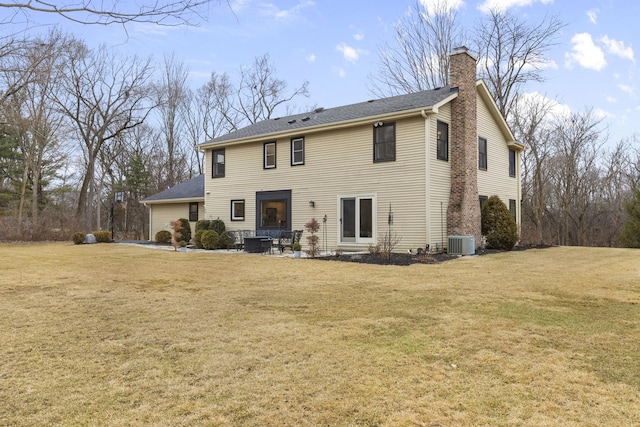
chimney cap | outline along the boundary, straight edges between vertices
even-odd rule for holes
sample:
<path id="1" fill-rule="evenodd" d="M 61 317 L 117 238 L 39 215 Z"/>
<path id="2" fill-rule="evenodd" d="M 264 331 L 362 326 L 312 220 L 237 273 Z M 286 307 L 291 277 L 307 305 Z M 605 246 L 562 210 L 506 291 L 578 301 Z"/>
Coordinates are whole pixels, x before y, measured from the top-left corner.
<path id="1" fill-rule="evenodd" d="M 449 55 L 451 56 L 465 53 L 477 61 L 477 58 L 469 52 L 469 50 L 466 46 L 462 45 L 453 49 L 452 53 Z"/>

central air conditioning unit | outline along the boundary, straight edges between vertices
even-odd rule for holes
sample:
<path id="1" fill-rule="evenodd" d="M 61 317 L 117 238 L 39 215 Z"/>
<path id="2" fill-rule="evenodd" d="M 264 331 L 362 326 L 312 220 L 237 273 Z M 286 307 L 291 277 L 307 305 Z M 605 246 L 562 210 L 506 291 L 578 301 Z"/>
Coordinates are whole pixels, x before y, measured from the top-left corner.
<path id="1" fill-rule="evenodd" d="M 448 242 L 447 253 L 453 255 L 475 255 L 475 240 L 474 236 L 448 236 Z"/>

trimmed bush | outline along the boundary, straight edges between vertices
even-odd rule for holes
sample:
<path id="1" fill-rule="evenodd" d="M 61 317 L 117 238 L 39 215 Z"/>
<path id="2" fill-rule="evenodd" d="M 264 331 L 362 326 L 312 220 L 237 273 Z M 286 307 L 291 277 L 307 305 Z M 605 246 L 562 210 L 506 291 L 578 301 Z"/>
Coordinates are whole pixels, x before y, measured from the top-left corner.
<path id="1" fill-rule="evenodd" d="M 202 249 L 202 242 L 201 237 L 205 230 L 203 229 L 199 229 L 195 231 L 194 238 L 194 244 L 198 249 Z"/>
<path id="2" fill-rule="evenodd" d="M 158 243 L 170 243 L 172 237 L 171 233 L 167 230 L 159 230 L 155 235 L 155 241 Z"/>
<path id="3" fill-rule="evenodd" d="M 225 230 L 221 233 L 219 233 L 218 243 L 218 247 L 221 249 L 227 249 L 229 248 L 230 240 L 228 235 Z"/>
<path id="4" fill-rule="evenodd" d="M 76 245 L 84 243 L 86 236 L 86 234 L 82 232 L 76 232 L 72 234 L 72 240 Z"/>
<path id="5" fill-rule="evenodd" d="M 225 224 L 222 220 L 218 219 L 214 220 L 210 220 L 209 224 L 208 230 L 213 230 L 217 232 L 219 236 L 220 236 L 227 231 L 226 230 Z"/>
<path id="6" fill-rule="evenodd" d="M 205 230 L 209 229 L 210 225 L 210 221 L 208 220 L 198 220 L 196 223 L 195 228 L 195 232 L 199 231 L 200 230 Z"/>
<path id="7" fill-rule="evenodd" d="M 110 243 L 111 241 L 111 232 L 107 230 L 102 230 L 98 231 L 95 231 L 92 233 L 95 237 L 97 242 L 100 243 Z"/>
<path id="8" fill-rule="evenodd" d="M 518 234 L 517 225 L 513 218 L 511 213 L 507 207 L 498 196 L 495 195 L 488 198 L 481 212 L 481 232 L 486 238 L 488 248 L 504 250 L 511 250 L 518 240 Z"/>
<path id="9" fill-rule="evenodd" d="M 219 237 L 217 233 L 213 230 L 204 230 L 200 238 L 202 247 L 207 250 L 212 250 L 216 248 L 218 244 Z"/>
<path id="10" fill-rule="evenodd" d="M 188 220 L 184 218 L 180 218 L 179 220 L 181 224 L 180 230 L 181 236 L 178 241 L 183 241 L 187 242 L 191 241 L 192 236 L 190 224 Z"/>

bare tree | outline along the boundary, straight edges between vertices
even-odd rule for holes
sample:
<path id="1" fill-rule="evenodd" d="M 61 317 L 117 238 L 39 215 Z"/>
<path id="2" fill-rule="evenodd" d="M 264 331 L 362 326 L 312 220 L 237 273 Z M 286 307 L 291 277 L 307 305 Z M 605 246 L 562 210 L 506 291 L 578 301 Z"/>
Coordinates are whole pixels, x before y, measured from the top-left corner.
<path id="1" fill-rule="evenodd" d="M 586 238 L 589 223 L 597 214 L 595 203 L 596 196 L 600 191 L 600 179 L 601 173 L 598 162 L 601 155 L 604 142 L 600 126 L 602 119 L 596 119 L 591 108 L 581 113 L 573 113 L 568 117 L 560 117 L 554 131 L 555 156 L 551 165 L 551 177 L 552 193 L 549 204 L 554 207 L 551 216 L 555 224 L 558 235 L 558 244 L 567 245 L 584 245 L 589 243 Z"/>
<path id="2" fill-rule="evenodd" d="M 465 36 L 461 27 L 458 23 L 456 11 L 443 0 L 436 0 L 431 14 L 418 2 L 410 9 L 408 15 L 394 23 L 395 45 L 386 44 L 378 49 L 378 74 L 369 77 L 371 92 L 378 96 L 388 96 L 421 91 L 449 85 L 449 55 L 455 47 L 465 44 Z"/>
<path id="3" fill-rule="evenodd" d="M 182 181 L 185 177 L 186 156 L 182 145 L 184 137 L 183 133 L 185 105 L 188 99 L 189 90 L 188 85 L 188 70 L 185 65 L 173 56 L 164 57 L 162 72 L 162 80 L 158 87 L 158 112 L 161 123 L 160 133 L 165 144 L 164 151 L 166 155 L 166 187 L 171 187 Z"/>
<path id="4" fill-rule="evenodd" d="M 300 87 L 287 92 L 287 83 L 283 80 L 277 78 L 275 69 L 269 60 L 269 54 L 254 58 L 254 63 L 249 67 L 241 67 L 240 72 L 240 78 L 237 86 L 233 84 L 228 74 L 212 73 L 210 81 L 198 91 L 198 98 L 200 103 L 205 106 L 203 126 L 207 137 L 212 138 L 229 131 L 236 130 L 243 126 L 272 118 L 279 110 L 284 114 L 291 114 L 293 109 L 291 102 L 296 98 L 301 96 L 308 97 L 308 81 L 303 82 Z"/>
<path id="5" fill-rule="evenodd" d="M 508 121 L 511 117 L 511 111 L 522 87 L 529 82 L 540 82 L 544 80 L 542 72 L 547 64 L 547 54 L 550 48 L 555 45 L 557 39 L 565 25 L 556 16 L 546 16 L 541 22 L 531 23 L 520 20 L 508 11 L 502 11 L 492 10 L 475 30 L 475 45 L 480 57 L 479 75 L 486 82 L 500 111 Z"/>
<path id="6" fill-rule="evenodd" d="M 8 3 L 0 3 L 0 7 L 14 12 L 12 16 L 4 21 L 13 22 L 17 14 L 21 14 L 27 18 L 34 13 L 55 13 L 71 21 L 86 24 L 102 25 L 125 24 L 133 22 L 152 23 L 164 25 L 175 25 L 192 24 L 191 18 L 195 16 L 202 19 L 207 8 L 213 3 L 220 3 L 220 1 L 208 0 L 157 0 L 149 2 L 132 2 L 118 1 L 108 2 L 92 0 L 57 2 L 38 0 L 28 0 L 20 1 L 16 0 Z"/>
<path id="7" fill-rule="evenodd" d="M 82 145 L 86 171 L 80 187 L 76 214 L 90 230 L 93 224 L 94 188 L 94 177 L 96 165 L 104 145 L 108 143 L 122 133 L 143 123 L 152 109 L 149 86 L 152 70 L 150 59 L 143 60 L 135 57 L 123 58 L 104 47 L 91 51 L 81 42 L 72 43 L 67 59 L 68 68 L 66 77 L 63 81 L 64 92 L 54 99 L 74 125 L 76 133 Z"/>
<path id="8" fill-rule="evenodd" d="M 60 144 L 61 129 L 64 124 L 64 118 L 50 102 L 51 94 L 57 90 L 57 83 L 62 72 L 61 52 L 68 38 L 55 30 L 50 32 L 46 38 L 38 38 L 24 44 L 18 54 L 4 57 L 12 65 L 2 68 L 3 83 L 12 90 L 6 94 L 2 104 L 4 120 L 14 129 L 18 148 L 21 173 L 20 177 L 15 176 L 19 183 L 19 203 L 16 216 L 18 233 L 22 236 L 23 226 L 28 216 L 32 227 L 33 235 L 37 237 L 40 227 L 39 213 L 44 203 L 44 180 L 53 176 L 60 165 L 65 153 Z M 29 202 L 31 206 L 31 215 L 26 214 Z"/>
<path id="9" fill-rule="evenodd" d="M 522 157 L 522 180 L 523 216 L 533 225 L 534 239 L 537 244 L 545 244 L 544 229 L 544 216 L 547 208 L 549 187 L 549 163 L 554 153 L 553 139 L 555 122 L 552 110 L 555 102 L 549 98 L 534 95 L 534 96 L 520 96 L 514 108 L 512 125 L 519 141 L 525 144 L 527 148 Z"/>

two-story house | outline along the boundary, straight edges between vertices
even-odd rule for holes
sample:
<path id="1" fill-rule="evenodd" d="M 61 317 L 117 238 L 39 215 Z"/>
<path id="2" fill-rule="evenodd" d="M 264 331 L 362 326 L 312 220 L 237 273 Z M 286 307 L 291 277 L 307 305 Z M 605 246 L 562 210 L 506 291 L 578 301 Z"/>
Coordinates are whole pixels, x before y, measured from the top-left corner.
<path id="1" fill-rule="evenodd" d="M 520 185 L 519 156 L 524 147 L 517 142 L 482 81 L 476 81 L 476 60 L 464 47 L 451 54 L 450 86 L 437 89 L 304 113 L 259 122 L 202 144 L 208 167 L 204 187 L 205 218 L 224 220 L 228 229 L 303 229 L 303 225 L 313 217 L 321 223 L 321 245 L 330 249 L 363 250 L 379 241 L 390 230 L 399 240 L 396 249 L 446 247 L 448 235 L 474 236 L 476 247 L 480 242 L 480 208 L 483 198 L 497 194 L 512 211 L 516 221 L 520 224 Z"/>

